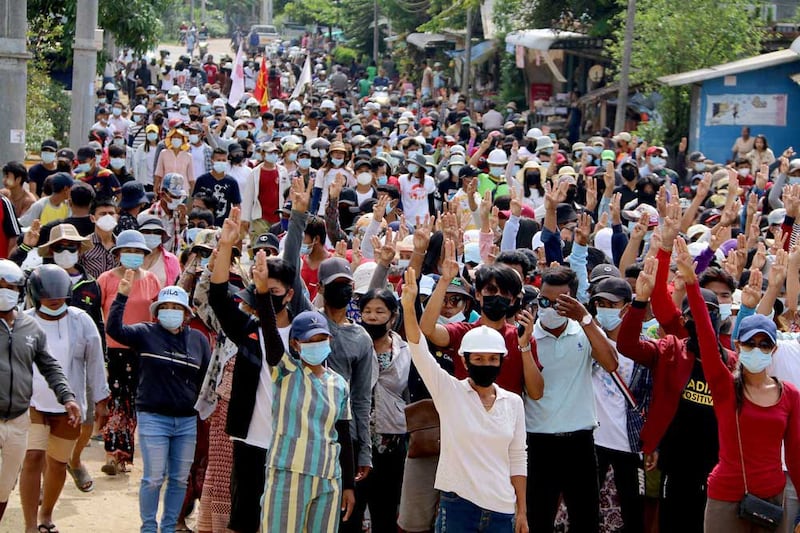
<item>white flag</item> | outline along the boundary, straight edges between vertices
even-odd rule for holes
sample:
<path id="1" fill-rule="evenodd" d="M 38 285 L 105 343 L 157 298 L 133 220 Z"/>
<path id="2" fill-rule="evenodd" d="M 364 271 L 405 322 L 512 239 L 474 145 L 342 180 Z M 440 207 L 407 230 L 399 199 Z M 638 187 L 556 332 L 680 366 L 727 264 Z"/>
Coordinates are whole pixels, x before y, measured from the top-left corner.
<path id="1" fill-rule="evenodd" d="M 243 58 L 242 46 L 240 45 L 236 56 L 232 71 L 232 83 L 228 101 L 231 106 L 235 108 L 241 99 L 244 93 L 244 81 Z"/>
<path id="2" fill-rule="evenodd" d="M 301 74 L 297 81 L 296 85 L 290 99 L 296 99 L 302 92 L 307 84 L 312 84 L 310 54 L 306 58 Z"/>

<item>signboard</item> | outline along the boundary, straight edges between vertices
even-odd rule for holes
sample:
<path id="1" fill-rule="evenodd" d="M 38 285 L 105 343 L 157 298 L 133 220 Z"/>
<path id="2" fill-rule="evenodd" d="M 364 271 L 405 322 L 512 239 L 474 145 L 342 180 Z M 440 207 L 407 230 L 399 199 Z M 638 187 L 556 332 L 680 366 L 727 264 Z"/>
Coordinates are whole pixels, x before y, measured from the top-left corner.
<path id="1" fill-rule="evenodd" d="M 788 94 L 724 94 L 722 95 L 707 95 L 707 103 L 705 121 L 705 126 L 717 126 L 721 125 L 730 126 L 742 125 L 753 126 L 772 126 L 785 127 L 787 122 L 787 114 Z"/>
<path id="2" fill-rule="evenodd" d="M 531 102 L 538 100 L 549 100 L 553 93 L 553 88 L 552 84 L 540 83 L 532 83 L 530 86 L 530 98 Z"/>

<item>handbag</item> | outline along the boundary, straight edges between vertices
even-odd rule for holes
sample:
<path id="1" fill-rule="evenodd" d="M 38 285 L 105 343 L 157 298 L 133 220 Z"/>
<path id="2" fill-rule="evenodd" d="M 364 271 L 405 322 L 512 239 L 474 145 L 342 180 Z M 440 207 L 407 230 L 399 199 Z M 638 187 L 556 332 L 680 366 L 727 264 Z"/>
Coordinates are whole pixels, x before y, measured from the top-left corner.
<path id="1" fill-rule="evenodd" d="M 736 417 L 737 436 L 745 490 L 745 495 L 739 503 L 738 510 L 738 517 L 770 531 L 775 531 L 780 524 L 783 518 L 783 510 L 782 506 L 768 501 L 749 493 L 746 476 L 740 432 L 739 415 L 737 410 Z"/>
<path id="2" fill-rule="evenodd" d="M 440 423 L 439 416 L 432 399 L 425 399 L 410 404 L 405 407 L 405 413 L 407 428 L 409 435 L 409 443 L 407 457 L 412 458 L 420 458 L 438 456 L 440 452 Z"/>

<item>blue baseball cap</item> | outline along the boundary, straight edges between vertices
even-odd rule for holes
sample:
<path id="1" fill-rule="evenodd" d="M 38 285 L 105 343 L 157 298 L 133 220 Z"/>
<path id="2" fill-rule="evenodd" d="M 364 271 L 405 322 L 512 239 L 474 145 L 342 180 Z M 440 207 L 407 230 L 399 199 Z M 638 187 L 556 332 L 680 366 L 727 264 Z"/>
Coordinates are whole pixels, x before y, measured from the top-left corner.
<path id="1" fill-rule="evenodd" d="M 299 314 L 293 319 L 290 331 L 289 338 L 305 342 L 314 336 L 320 334 L 324 334 L 330 336 L 327 320 L 322 314 L 316 311 L 306 311 Z"/>
<path id="2" fill-rule="evenodd" d="M 755 314 L 742 319 L 738 333 L 738 341 L 742 342 L 746 342 L 756 335 L 760 333 L 767 335 L 774 344 L 777 342 L 777 329 L 775 324 L 772 320 L 765 316 L 760 314 Z"/>

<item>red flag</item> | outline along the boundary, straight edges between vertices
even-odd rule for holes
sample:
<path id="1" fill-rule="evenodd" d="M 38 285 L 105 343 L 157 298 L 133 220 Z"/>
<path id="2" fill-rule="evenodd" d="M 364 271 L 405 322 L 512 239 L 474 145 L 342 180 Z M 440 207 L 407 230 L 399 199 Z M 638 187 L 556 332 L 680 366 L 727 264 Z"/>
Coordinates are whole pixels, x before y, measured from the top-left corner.
<path id="1" fill-rule="evenodd" d="M 269 99 L 268 78 L 268 74 L 266 64 L 265 57 L 262 57 L 261 66 L 256 81 L 256 85 L 254 91 L 254 98 L 259 101 L 261 114 L 269 110 Z"/>

